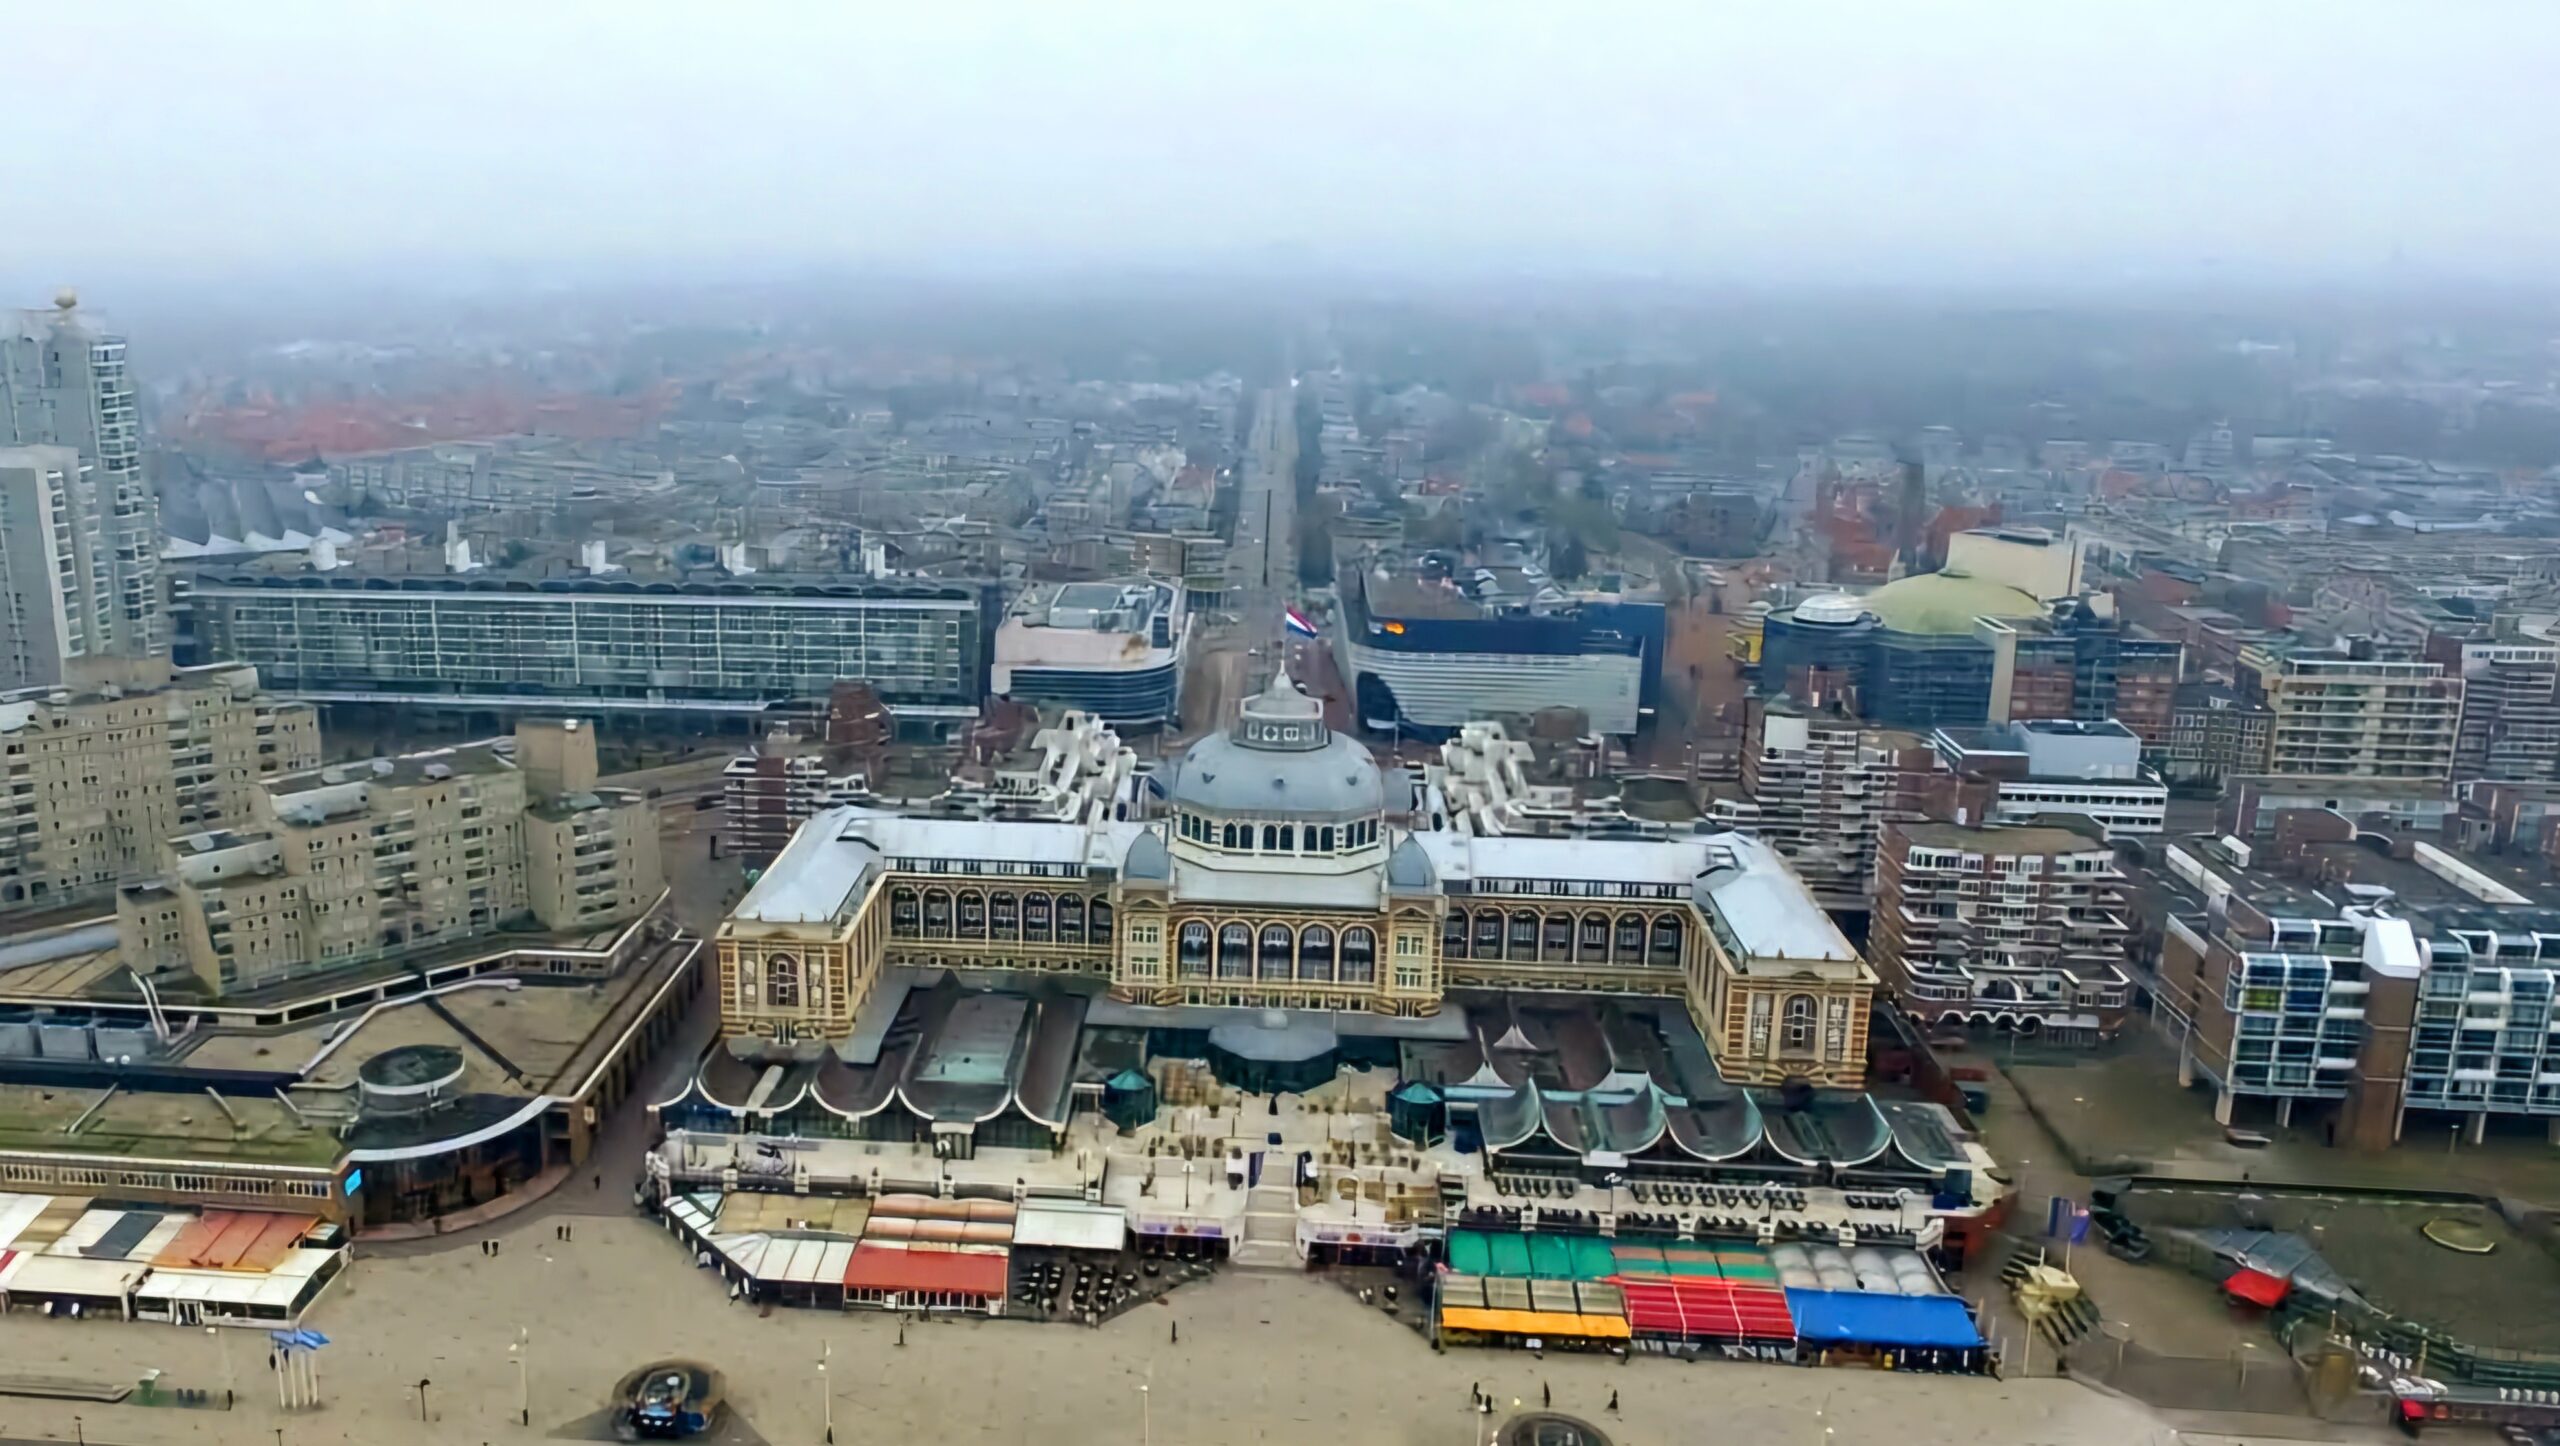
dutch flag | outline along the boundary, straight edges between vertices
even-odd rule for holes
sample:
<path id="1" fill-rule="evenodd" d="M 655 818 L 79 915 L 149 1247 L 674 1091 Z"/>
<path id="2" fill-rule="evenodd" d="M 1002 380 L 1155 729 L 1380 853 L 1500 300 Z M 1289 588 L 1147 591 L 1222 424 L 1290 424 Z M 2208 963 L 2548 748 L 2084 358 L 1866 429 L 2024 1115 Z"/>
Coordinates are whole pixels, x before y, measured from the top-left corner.
<path id="1" fill-rule="evenodd" d="M 1315 623 L 1296 607 L 1284 609 L 1284 625 L 1289 632 L 1311 639 L 1320 636 L 1320 631 Z"/>

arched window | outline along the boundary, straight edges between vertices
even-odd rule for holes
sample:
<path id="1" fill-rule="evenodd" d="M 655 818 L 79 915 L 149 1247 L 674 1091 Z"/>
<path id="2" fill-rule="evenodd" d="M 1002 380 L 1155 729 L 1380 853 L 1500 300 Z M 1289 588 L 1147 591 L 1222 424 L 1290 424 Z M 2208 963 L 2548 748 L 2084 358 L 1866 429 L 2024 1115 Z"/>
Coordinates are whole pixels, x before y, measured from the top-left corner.
<path id="1" fill-rule="evenodd" d="M 1185 977 L 1206 978 L 1209 972 L 1211 930 L 1205 922 L 1191 921 L 1182 925 L 1178 937 L 1178 965 L 1180 973 Z"/>
<path id="2" fill-rule="evenodd" d="M 1052 912 L 1050 896 L 1040 893 L 1025 894 L 1023 901 L 1023 938 L 1031 942 L 1050 942 L 1052 935 Z"/>
<path id="3" fill-rule="evenodd" d="M 1294 939 L 1291 931 L 1286 925 L 1268 924 L 1261 930 L 1258 963 L 1259 978 L 1266 980 L 1285 980 L 1291 977 Z"/>
<path id="4" fill-rule="evenodd" d="M 1085 940 L 1085 904 L 1081 896 L 1061 893 L 1056 900 L 1056 935 L 1059 943 L 1080 944 Z"/>
<path id="5" fill-rule="evenodd" d="M 1781 1048 L 1788 1053 L 1810 1053 L 1814 1049 L 1818 1005 L 1812 995 L 1799 993 L 1787 996 L 1783 1002 L 1781 1013 L 1782 1023 Z"/>
<path id="6" fill-rule="evenodd" d="M 767 1005 L 777 1009 L 798 1007 L 801 996 L 801 982 L 798 961 L 790 954 L 775 954 L 767 957 L 764 965 Z"/>
<path id="7" fill-rule="evenodd" d="M 1328 824 L 1319 830 L 1318 850 L 1330 854 L 1335 851 L 1336 828 Z"/>
<path id="8" fill-rule="evenodd" d="M 1598 913 L 1581 915 L 1579 922 L 1578 957 L 1584 963 L 1606 963 L 1608 955 L 1608 920 L 1606 915 Z"/>
<path id="9" fill-rule="evenodd" d="M 1569 962 L 1572 956 L 1573 918 L 1569 913 L 1551 913 L 1543 916 L 1540 948 L 1542 959 L 1551 962 Z"/>
<path id="10" fill-rule="evenodd" d="M 1467 943 L 1468 916 L 1465 910 L 1451 909 L 1444 919 L 1442 952 L 1445 958 L 1462 959 L 1468 957 Z"/>
<path id="11" fill-rule="evenodd" d="M 1651 926 L 1651 962 L 1660 965 L 1677 965 L 1681 951 L 1681 927 L 1676 915 L 1655 916 Z"/>
<path id="12" fill-rule="evenodd" d="M 1237 825 L 1231 822 L 1223 825 L 1221 832 L 1221 847 L 1232 850 L 1242 846 L 1239 841 L 1239 830 Z"/>
<path id="13" fill-rule="evenodd" d="M 1250 977 L 1250 957 L 1252 946 L 1252 931 L 1243 923 L 1231 923 L 1221 929 L 1219 939 L 1217 974 L 1220 979 L 1242 980 Z"/>
<path id="14" fill-rule="evenodd" d="M 1322 925 L 1309 925 L 1300 933 L 1299 944 L 1298 978 L 1303 981 L 1328 982 L 1333 981 L 1335 970 L 1334 937 L 1330 929 Z"/>
<path id="15" fill-rule="evenodd" d="M 1295 852 L 1297 848 L 1295 825 L 1282 825 L 1279 831 L 1278 849 L 1283 852 Z"/>
<path id="16" fill-rule="evenodd" d="M 1267 823 L 1262 826 L 1261 835 L 1261 849 L 1266 852 L 1276 852 L 1279 848 L 1279 832 L 1276 825 Z"/>
<path id="17" fill-rule="evenodd" d="M 1642 916 L 1630 913 L 1618 916 L 1614 933 L 1614 962 L 1625 964 L 1638 962 L 1642 954 L 1646 935 L 1645 922 Z"/>
<path id="18" fill-rule="evenodd" d="M 1500 959 L 1503 917 L 1499 910 L 1489 908 L 1477 911 L 1474 915 L 1474 933 L 1473 952 L 1476 958 Z"/>
<path id="19" fill-rule="evenodd" d="M 985 897 L 975 889 L 960 892 L 958 899 L 958 935 L 965 939 L 982 939 L 986 937 L 987 917 Z"/>
<path id="20" fill-rule="evenodd" d="M 924 933 L 927 938 L 951 938 L 953 911 L 952 898 L 948 890 L 930 889 L 924 894 Z"/>
<path id="21" fill-rule="evenodd" d="M 894 934 L 913 937 L 918 929 L 920 916 L 918 895 L 914 889 L 902 887 L 892 890 L 890 915 L 891 929 Z"/>
<path id="22" fill-rule="evenodd" d="M 1535 959 L 1539 934 L 1539 916 L 1532 911 L 1522 910 L 1511 913 L 1507 957 L 1515 962 Z"/>
<path id="23" fill-rule="evenodd" d="M 1001 891 L 994 894 L 991 901 L 991 926 L 993 938 L 1009 940 L 1019 938 L 1019 902 L 1017 894 L 1007 891 Z"/>
<path id="24" fill-rule="evenodd" d="M 1089 910 L 1089 941 L 1097 945 L 1110 945 L 1114 940 L 1114 918 L 1112 906 L 1098 897 L 1091 904 Z"/>
<path id="25" fill-rule="evenodd" d="M 1367 985 L 1375 982 L 1375 937 L 1373 931 L 1363 925 L 1344 930 L 1341 939 L 1341 982 L 1353 985 Z"/>

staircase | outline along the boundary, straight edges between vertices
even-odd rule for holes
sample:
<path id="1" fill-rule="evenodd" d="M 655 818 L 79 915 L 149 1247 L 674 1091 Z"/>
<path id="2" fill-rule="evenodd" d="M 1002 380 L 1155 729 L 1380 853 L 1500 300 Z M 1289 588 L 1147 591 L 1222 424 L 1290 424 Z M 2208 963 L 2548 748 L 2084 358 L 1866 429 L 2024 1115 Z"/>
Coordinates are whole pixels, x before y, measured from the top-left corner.
<path id="1" fill-rule="evenodd" d="M 1293 1182 L 1294 1157 L 1277 1150 L 1265 1153 L 1260 1181 L 1248 1190 L 1242 1237 L 1229 1254 L 1229 1264 L 1242 1269 L 1304 1271 L 1305 1264 L 1296 1251 L 1298 1196 Z"/>

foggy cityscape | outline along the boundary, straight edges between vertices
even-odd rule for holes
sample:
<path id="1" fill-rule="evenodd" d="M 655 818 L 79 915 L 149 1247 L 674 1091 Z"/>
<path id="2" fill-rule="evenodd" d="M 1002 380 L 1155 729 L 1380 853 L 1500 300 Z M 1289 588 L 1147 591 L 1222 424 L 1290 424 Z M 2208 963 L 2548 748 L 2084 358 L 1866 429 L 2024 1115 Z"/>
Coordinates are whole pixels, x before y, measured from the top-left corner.
<path id="1" fill-rule="evenodd" d="M 17 143 L 1 149 L 0 764 L 0 1440 L 171 1442 L 1302 1440 L 1580 1446 L 1711 1438 L 2030 1443 L 2560 1439 L 2560 209 L 2548 204 L 2560 11 L 2525 4 L 2280 6 L 1183 6 L 1089 8 L 58 6 L 10 16 Z"/>

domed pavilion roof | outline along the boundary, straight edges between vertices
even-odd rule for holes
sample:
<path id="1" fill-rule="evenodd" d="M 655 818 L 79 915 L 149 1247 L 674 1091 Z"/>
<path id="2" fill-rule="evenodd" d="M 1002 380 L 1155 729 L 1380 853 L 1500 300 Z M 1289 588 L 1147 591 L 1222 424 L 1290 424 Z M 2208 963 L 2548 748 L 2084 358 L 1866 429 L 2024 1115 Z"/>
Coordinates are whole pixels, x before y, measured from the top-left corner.
<path id="1" fill-rule="evenodd" d="M 1886 628 L 1899 632 L 1929 635 L 1955 635 L 1971 632 L 1975 617 L 2036 618 L 2044 616 L 2047 608 L 2030 594 L 2008 585 L 1959 571 L 1943 570 L 1901 578 L 1873 591 L 1863 599 L 1863 609 L 1875 615 Z"/>
<path id="2" fill-rule="evenodd" d="M 1192 745 L 1176 764 L 1168 791 L 1173 806 L 1209 813 L 1257 816 L 1300 815 L 1329 819 L 1378 813 L 1383 809 L 1384 791 L 1380 771 L 1371 753 L 1355 740 L 1333 734 L 1324 721 L 1322 703 L 1299 691 L 1283 670 L 1262 693 L 1245 701 L 1235 724 L 1225 734 L 1209 736 Z"/>

